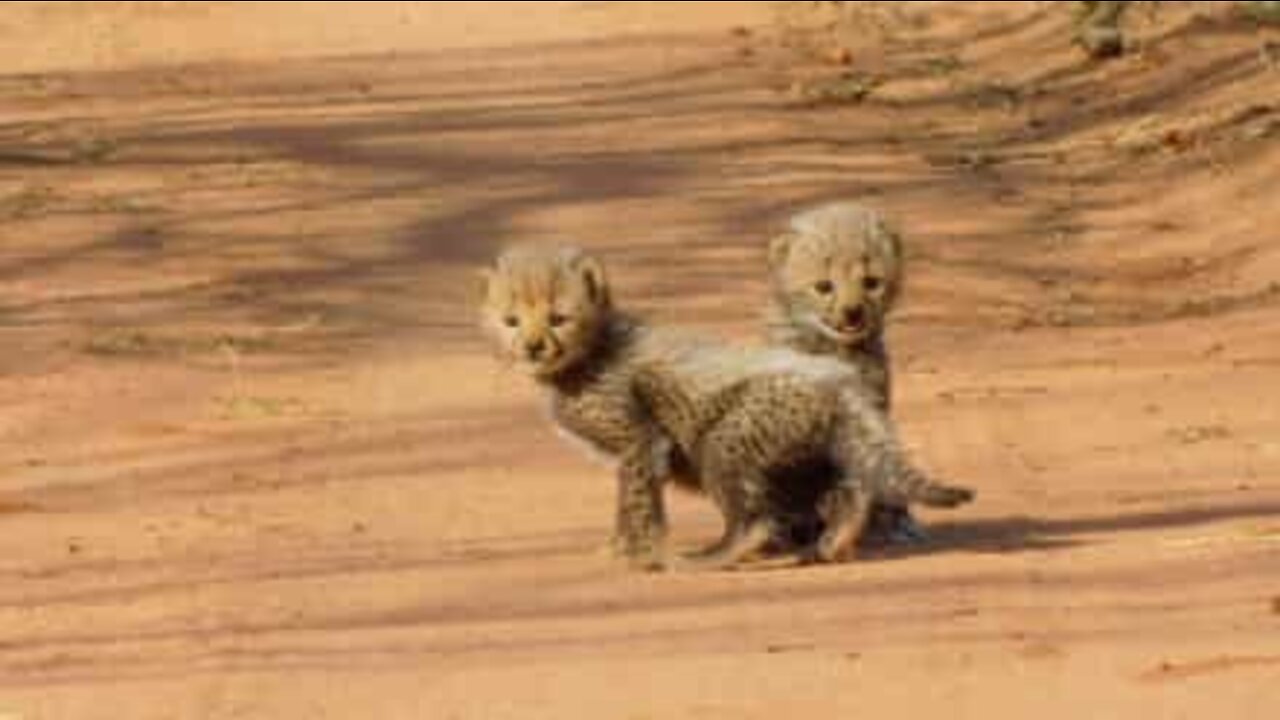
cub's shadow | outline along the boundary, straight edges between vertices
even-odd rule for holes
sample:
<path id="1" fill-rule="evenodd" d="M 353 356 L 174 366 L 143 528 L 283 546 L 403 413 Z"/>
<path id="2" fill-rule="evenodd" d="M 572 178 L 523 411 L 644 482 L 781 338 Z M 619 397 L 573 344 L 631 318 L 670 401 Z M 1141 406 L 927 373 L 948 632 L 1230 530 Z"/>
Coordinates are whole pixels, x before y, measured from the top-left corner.
<path id="1" fill-rule="evenodd" d="M 1094 536 L 1158 530 L 1175 530 L 1222 522 L 1280 518 L 1280 501 L 1250 505 L 1234 504 L 1117 515 L 1074 518 L 1037 518 L 1023 515 L 970 521 L 951 520 L 929 523 L 925 527 L 929 539 L 916 546 L 866 549 L 865 556 L 869 559 L 890 559 L 921 555 L 958 552 L 1002 554 L 1059 550 L 1091 544 Z"/>
<path id="2" fill-rule="evenodd" d="M 1280 502 L 1268 502 L 1245 506 L 1241 504 L 1197 507 L 1155 512 L 1081 518 L 1037 518 L 1025 515 L 975 520 L 949 520 L 921 524 L 927 538 L 915 543 L 889 544 L 879 541 L 863 542 L 858 551 L 858 562 L 887 562 L 923 556 L 959 553 L 1009 555 L 1022 553 L 1059 551 L 1104 542 L 1099 536 L 1158 530 L 1175 530 L 1223 522 L 1274 519 L 1280 522 Z M 765 557 L 740 568 L 745 571 L 782 571 L 806 565 L 790 550 L 767 553 Z"/>

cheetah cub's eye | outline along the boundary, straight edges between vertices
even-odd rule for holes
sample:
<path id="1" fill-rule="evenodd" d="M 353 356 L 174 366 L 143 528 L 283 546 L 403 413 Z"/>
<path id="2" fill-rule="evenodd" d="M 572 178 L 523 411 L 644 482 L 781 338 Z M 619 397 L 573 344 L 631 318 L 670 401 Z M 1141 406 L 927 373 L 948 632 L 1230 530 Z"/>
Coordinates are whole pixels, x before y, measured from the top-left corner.
<path id="1" fill-rule="evenodd" d="M 835 290 L 835 286 L 833 282 L 829 280 L 824 280 L 817 282 L 814 286 L 814 290 L 820 295 L 826 296 L 832 294 Z"/>
<path id="2" fill-rule="evenodd" d="M 864 289 L 869 292 L 877 292 L 883 289 L 885 283 L 882 278 L 876 277 L 868 277 L 863 280 Z"/>
<path id="3" fill-rule="evenodd" d="M 509 315 L 504 318 L 504 323 L 507 327 L 512 329 L 520 327 L 520 321 L 518 317 L 514 315 Z"/>
<path id="4" fill-rule="evenodd" d="M 552 329 L 558 329 L 563 327 L 569 323 L 570 318 L 563 314 L 559 313 L 555 313 L 549 317 L 548 322 Z"/>

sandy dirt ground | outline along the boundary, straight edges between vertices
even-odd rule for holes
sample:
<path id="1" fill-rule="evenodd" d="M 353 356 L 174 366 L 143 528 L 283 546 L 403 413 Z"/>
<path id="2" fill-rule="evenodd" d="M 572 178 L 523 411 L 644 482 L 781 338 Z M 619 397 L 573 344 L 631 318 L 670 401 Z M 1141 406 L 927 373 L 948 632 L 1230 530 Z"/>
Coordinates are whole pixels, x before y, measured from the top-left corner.
<path id="1" fill-rule="evenodd" d="M 1139 51 L 1111 64 L 1089 64 L 1062 39 L 1068 18 L 1051 3 L 927 3 L 879 31 L 834 38 L 796 10 L 749 2 L 311 2 L 9 2 L 0 11 L 0 719 L 372 718 L 617 720 L 810 717 L 1276 718 L 1280 699 L 1280 31 L 1255 29 L 1221 10 L 1173 9 L 1138 22 Z M 867 198 L 900 219 L 911 247 L 908 299 L 893 328 L 902 430 L 924 466 L 981 489 L 980 503 L 955 514 L 929 514 L 930 544 L 837 567 L 666 576 L 630 575 L 598 552 L 611 524 L 611 478 L 547 427 L 535 389 L 496 366 L 472 325 L 473 270 L 509 241 L 578 238 L 612 263 L 620 298 L 653 316 L 747 342 L 759 337 L 766 239 L 791 210 L 837 196 Z M 672 497 L 676 544 L 697 545 L 719 531 L 706 501 Z M 874 90 L 860 102 L 823 102 L 858 84 Z"/>

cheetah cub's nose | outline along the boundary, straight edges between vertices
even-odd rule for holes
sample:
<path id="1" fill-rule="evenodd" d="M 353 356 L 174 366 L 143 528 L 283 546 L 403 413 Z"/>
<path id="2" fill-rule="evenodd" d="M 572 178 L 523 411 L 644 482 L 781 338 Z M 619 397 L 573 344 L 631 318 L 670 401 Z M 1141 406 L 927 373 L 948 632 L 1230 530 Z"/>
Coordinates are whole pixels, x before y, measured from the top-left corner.
<path id="1" fill-rule="evenodd" d="M 844 321 L 847 329 L 854 330 L 862 329 L 866 323 L 867 317 L 865 309 L 861 306 L 846 309 L 844 313 Z"/>
<path id="2" fill-rule="evenodd" d="M 548 344 L 542 339 L 529 341 L 526 345 L 526 351 L 528 356 L 531 360 L 538 361 L 542 360 L 548 352 Z"/>

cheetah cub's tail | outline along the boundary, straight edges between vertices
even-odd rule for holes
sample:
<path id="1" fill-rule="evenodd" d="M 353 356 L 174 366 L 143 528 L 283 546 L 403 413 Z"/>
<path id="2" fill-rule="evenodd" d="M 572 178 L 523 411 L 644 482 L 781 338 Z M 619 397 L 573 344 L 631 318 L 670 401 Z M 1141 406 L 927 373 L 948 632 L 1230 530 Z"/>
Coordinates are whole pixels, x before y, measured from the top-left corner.
<path id="1" fill-rule="evenodd" d="M 943 509 L 954 509 L 976 500 L 976 492 L 969 488 L 936 482 L 912 463 L 901 446 L 888 419 L 871 405 L 862 394 L 853 390 L 846 390 L 841 394 L 842 404 L 838 419 L 838 442 L 846 459 L 847 467 L 860 469 L 881 503 L 905 508 L 913 503 Z"/>
<path id="2" fill-rule="evenodd" d="M 917 503 L 928 507 L 942 509 L 955 509 L 973 502 L 976 498 L 976 491 L 967 487 L 945 484 L 933 481 L 921 471 L 911 466 L 907 466 L 900 469 L 889 489 L 887 500 L 904 504 Z"/>

